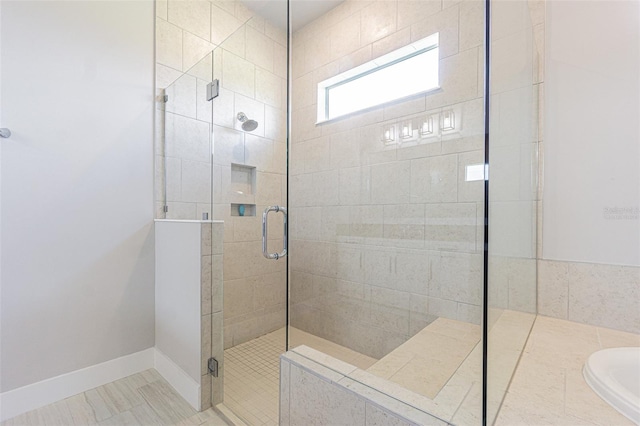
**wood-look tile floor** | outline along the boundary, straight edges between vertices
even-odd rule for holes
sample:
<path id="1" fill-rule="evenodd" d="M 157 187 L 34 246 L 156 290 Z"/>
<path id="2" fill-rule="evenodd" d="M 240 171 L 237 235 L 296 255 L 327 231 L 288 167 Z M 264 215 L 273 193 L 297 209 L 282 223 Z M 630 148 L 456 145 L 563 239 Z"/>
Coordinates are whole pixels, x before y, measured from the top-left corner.
<path id="1" fill-rule="evenodd" d="M 5 426 L 23 426 L 58 425 L 62 426 L 99 425 L 188 425 L 227 426 L 226 422 L 212 409 L 198 413 L 164 380 L 156 370 L 150 369 L 85 392 L 7 420 L 0 425 Z"/>

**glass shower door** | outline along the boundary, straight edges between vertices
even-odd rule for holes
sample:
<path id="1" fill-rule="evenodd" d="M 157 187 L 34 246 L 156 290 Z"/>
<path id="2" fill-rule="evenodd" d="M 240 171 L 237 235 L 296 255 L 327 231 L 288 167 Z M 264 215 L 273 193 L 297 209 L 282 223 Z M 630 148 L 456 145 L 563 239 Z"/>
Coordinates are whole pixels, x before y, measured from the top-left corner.
<path id="1" fill-rule="evenodd" d="M 283 253 L 285 232 L 282 211 L 287 209 L 286 172 L 287 40 L 286 29 L 253 11 L 244 9 L 243 15 L 251 17 L 245 22 L 229 20 L 235 27 L 224 38 L 212 53 L 212 79 L 219 81 L 219 95 L 212 100 L 212 132 L 213 220 L 224 220 L 224 295 L 223 302 L 225 358 L 224 369 L 224 405 L 249 424 L 276 424 L 278 420 L 278 390 L 279 356 L 286 351 L 286 257 L 266 258 L 263 254 L 262 213 L 269 207 L 274 207 L 268 218 L 266 249 L 271 253 Z"/>

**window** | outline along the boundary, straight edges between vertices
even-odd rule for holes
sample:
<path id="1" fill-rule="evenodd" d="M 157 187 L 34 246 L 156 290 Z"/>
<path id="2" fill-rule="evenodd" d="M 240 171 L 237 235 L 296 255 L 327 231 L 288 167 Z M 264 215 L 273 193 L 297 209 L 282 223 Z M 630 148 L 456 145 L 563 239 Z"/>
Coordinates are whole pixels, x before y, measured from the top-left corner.
<path id="1" fill-rule="evenodd" d="M 438 47 L 439 33 L 434 34 L 362 65 L 323 81 L 318 84 L 318 122 L 322 122 L 413 95 L 430 91 L 439 88 L 438 66 L 439 62 L 439 51 Z"/>

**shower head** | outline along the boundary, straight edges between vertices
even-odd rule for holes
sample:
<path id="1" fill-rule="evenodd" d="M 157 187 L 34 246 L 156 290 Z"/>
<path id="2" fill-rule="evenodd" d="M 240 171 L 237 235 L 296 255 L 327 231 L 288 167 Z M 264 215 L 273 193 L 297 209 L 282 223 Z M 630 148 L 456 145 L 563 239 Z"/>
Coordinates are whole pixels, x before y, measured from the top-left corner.
<path id="1" fill-rule="evenodd" d="M 243 112 L 239 112 L 237 115 L 237 119 L 242 123 L 242 129 L 245 131 L 251 131 L 255 130 L 258 126 L 258 122 L 254 120 L 249 119 Z"/>

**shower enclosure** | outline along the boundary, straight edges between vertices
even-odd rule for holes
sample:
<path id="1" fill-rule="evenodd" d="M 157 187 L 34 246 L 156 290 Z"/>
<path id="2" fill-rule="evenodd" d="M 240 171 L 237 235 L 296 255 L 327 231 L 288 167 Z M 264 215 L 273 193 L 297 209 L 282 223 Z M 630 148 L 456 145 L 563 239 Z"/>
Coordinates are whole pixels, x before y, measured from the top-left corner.
<path id="1" fill-rule="evenodd" d="M 490 41 L 486 39 L 488 21 L 484 2 L 381 1 L 372 3 L 346 0 L 325 13 L 302 23 L 303 13 L 282 1 L 261 9 L 248 2 L 211 2 L 212 9 L 228 17 L 225 25 L 211 30 L 212 49 L 161 92 L 162 141 L 157 150 L 156 200 L 159 219 L 224 220 L 224 292 L 221 309 L 224 320 L 223 404 L 249 424 L 278 423 L 278 355 L 302 345 L 344 361 L 420 396 L 426 403 L 416 408 L 455 424 L 479 424 L 484 415 L 492 423 L 533 321 L 536 276 L 535 259 L 537 180 L 537 94 L 533 32 L 528 5 L 496 1 Z M 319 84 L 349 71 L 351 80 L 369 73 L 384 57 L 400 57 L 402 50 L 435 36 L 437 87 L 323 121 L 318 118 L 325 107 Z M 483 383 L 483 360 L 494 380 Z M 488 193 L 485 172 L 487 162 L 492 166 Z M 485 243 L 488 201 L 490 245 Z M 487 76 L 489 49 L 493 52 L 491 74 Z M 488 271 L 490 285 L 486 294 L 484 273 Z M 262 252 L 287 254 L 266 256 Z"/>

